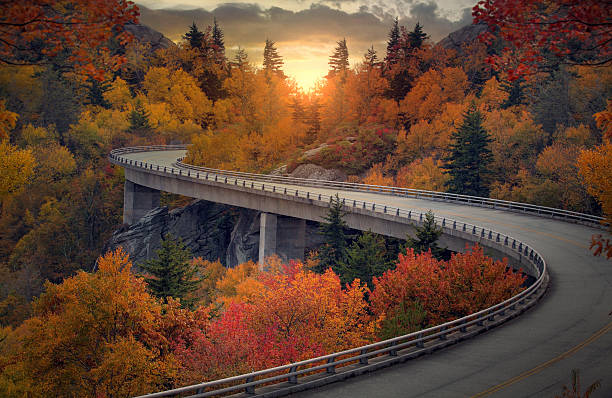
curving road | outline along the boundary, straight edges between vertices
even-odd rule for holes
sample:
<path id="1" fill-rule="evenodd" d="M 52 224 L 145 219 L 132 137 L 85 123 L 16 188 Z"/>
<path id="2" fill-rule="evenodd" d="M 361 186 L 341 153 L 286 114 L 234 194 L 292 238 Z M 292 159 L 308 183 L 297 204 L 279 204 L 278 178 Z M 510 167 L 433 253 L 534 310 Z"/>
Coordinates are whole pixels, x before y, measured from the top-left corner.
<path id="1" fill-rule="evenodd" d="M 570 384 L 571 369 L 580 369 L 584 387 L 597 379 L 602 379 L 602 385 L 593 397 L 612 397 L 612 316 L 608 315 L 612 309 L 612 262 L 592 256 L 588 248 L 591 235 L 601 231 L 586 226 L 535 216 L 452 203 L 325 188 L 308 187 L 309 191 L 328 195 L 338 193 L 341 198 L 366 201 L 418 211 L 434 210 L 434 214 L 485 227 L 518 238 L 538 250 L 547 262 L 550 276 L 550 284 L 547 294 L 535 307 L 500 327 L 495 328 L 479 336 L 430 355 L 385 369 L 295 395 L 313 397 L 458 397 L 484 396 L 515 397 L 552 397 L 562 391 L 563 384 Z M 184 156 L 185 150 L 130 153 L 121 156 L 136 162 L 145 162 L 156 167 L 172 167 L 177 158 Z M 301 188 L 293 185 L 274 184 L 278 187 Z"/>

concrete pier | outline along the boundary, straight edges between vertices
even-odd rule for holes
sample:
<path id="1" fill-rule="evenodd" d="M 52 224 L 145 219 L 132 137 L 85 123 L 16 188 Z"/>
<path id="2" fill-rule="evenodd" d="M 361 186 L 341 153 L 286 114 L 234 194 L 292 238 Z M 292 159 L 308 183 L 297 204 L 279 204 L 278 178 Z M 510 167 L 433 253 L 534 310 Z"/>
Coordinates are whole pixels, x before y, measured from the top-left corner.
<path id="1" fill-rule="evenodd" d="M 275 214 L 262 212 L 260 216 L 259 262 L 262 266 L 265 258 L 277 253 L 277 215 Z"/>
<path id="2" fill-rule="evenodd" d="M 277 255 L 285 262 L 292 259 L 302 260 L 304 257 L 306 220 L 292 217 L 282 216 L 271 213 L 262 212 L 260 216 L 259 264 L 263 264 L 266 257 L 273 255 Z"/>
<path id="3" fill-rule="evenodd" d="M 130 225 L 136 222 L 149 211 L 160 206 L 160 191 L 134 183 L 126 179 L 124 193 L 124 203 L 123 222 Z"/>

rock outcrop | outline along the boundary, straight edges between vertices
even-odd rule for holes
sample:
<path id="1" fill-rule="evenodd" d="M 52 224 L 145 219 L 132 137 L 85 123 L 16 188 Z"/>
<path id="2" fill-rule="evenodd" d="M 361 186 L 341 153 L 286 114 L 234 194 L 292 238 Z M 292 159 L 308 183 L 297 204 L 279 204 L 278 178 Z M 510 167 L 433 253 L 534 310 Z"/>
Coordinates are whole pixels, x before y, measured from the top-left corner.
<path id="1" fill-rule="evenodd" d="M 226 267 L 232 267 L 247 261 L 258 261 L 259 249 L 259 226 L 260 212 L 201 200 L 197 200 L 182 208 L 170 210 L 166 207 L 153 209 L 137 222 L 130 226 L 126 225 L 115 232 L 105 247 L 105 251 L 112 250 L 121 247 L 128 253 L 137 270 L 139 264 L 156 256 L 156 251 L 160 248 L 162 237 L 169 233 L 176 237 L 180 237 L 195 257 L 213 261 L 219 259 Z M 318 223 L 306 221 L 305 246 L 307 253 L 323 243 L 318 231 Z"/>
<path id="2" fill-rule="evenodd" d="M 452 49 L 456 50 L 460 54 L 462 51 L 462 47 L 464 44 L 468 45 L 472 43 L 477 40 L 479 35 L 487 30 L 487 26 L 483 24 L 479 24 L 473 25 L 471 24 L 451 33 L 447 36 L 437 43 L 437 45 L 446 49 Z"/>
<path id="3" fill-rule="evenodd" d="M 237 218 L 235 209 L 229 206 L 198 200 L 185 207 L 168 211 L 167 207 L 154 208 L 136 223 L 130 226 L 125 225 L 113 234 L 106 246 L 106 250 L 112 250 L 121 247 L 128 252 L 133 263 L 138 264 L 155 257 L 156 250 L 160 248 L 160 243 L 163 236 L 169 233 L 176 237 L 180 237 L 195 256 L 210 260 L 220 259 L 224 263 L 226 258 L 226 250 L 230 243 L 233 229 Z"/>
<path id="4" fill-rule="evenodd" d="M 148 26 L 139 24 L 128 24 L 124 27 L 127 32 L 131 33 L 138 42 L 145 44 L 149 44 L 152 52 L 156 51 L 160 49 L 165 49 L 176 45 L 172 41 L 166 37 L 161 33 L 153 29 Z"/>
<path id="5" fill-rule="evenodd" d="M 313 164 L 301 164 L 290 173 L 291 177 L 314 179 L 330 181 L 347 181 L 347 175 L 341 171 L 336 169 L 326 169 L 320 166 Z"/>

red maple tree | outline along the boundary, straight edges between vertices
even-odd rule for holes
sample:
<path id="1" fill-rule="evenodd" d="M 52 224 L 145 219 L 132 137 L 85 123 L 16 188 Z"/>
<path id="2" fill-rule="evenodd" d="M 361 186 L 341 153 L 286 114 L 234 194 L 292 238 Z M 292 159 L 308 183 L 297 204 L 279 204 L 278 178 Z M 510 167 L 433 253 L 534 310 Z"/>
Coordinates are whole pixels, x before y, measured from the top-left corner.
<path id="1" fill-rule="evenodd" d="M 507 44 L 500 55 L 490 57 L 489 62 L 495 67 L 508 70 L 510 79 L 516 79 L 534 72 L 545 62 L 545 58 L 550 54 L 562 63 L 588 65 L 609 65 L 612 60 L 612 2 L 599 0 L 480 0 L 473 9 L 474 23 L 483 23 L 489 26 L 489 31 L 480 36 L 486 44 L 491 44 L 498 34 Z"/>
<path id="2" fill-rule="evenodd" d="M 0 63 L 12 65 L 26 65 L 46 63 L 60 55 L 65 56 L 67 61 L 74 66 L 76 71 L 102 80 L 102 67 L 116 68 L 125 61 L 122 56 L 112 53 L 108 46 L 109 39 L 113 38 L 121 44 L 126 44 L 132 37 L 122 29 L 125 24 L 138 22 L 139 11 L 133 2 L 125 0 L 21 0 L 17 1 L 0 1 Z"/>

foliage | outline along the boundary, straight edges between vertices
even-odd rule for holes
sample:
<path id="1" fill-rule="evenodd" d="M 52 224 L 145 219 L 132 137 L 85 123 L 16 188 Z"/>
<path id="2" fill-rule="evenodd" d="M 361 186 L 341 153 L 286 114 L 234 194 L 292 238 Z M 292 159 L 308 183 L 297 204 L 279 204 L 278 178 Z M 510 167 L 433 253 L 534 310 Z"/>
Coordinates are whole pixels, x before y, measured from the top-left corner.
<path id="1" fill-rule="evenodd" d="M 372 310 L 375 315 L 387 318 L 403 313 L 411 319 L 418 321 L 421 326 L 432 326 L 476 312 L 510 297 L 518 293 L 525 278 L 509 269 L 507 262 L 494 261 L 483 254 L 482 248 L 475 246 L 464 253 L 454 254 L 449 261 L 436 260 L 429 251 L 417 255 L 411 248 L 407 250 L 406 255 L 400 253 L 396 268 L 385 272 L 381 278 L 373 278 L 374 288 L 370 296 Z M 416 327 L 414 323 L 404 322 L 405 328 L 400 332 L 407 333 Z M 426 313 L 424 319 L 419 315 L 422 310 Z M 402 302 L 405 307 L 401 309 Z M 411 316 L 409 310 L 414 312 Z"/>
<path id="2" fill-rule="evenodd" d="M 330 267 L 336 273 L 341 273 L 342 265 L 347 261 L 347 245 L 348 247 L 347 227 L 346 223 L 343 219 L 345 212 L 343 209 L 343 203 L 337 194 L 335 197 L 331 197 L 330 206 L 328 213 L 324 218 L 324 222 L 320 224 L 320 228 L 319 232 L 325 242 L 319 250 L 317 258 L 319 262 L 315 271 L 322 273 Z"/>
<path id="3" fill-rule="evenodd" d="M 580 379 L 580 373 L 578 369 L 572 369 L 572 384 L 571 389 L 564 385 L 563 387 L 563 391 L 561 395 L 555 395 L 555 398 L 589 398 L 594 391 L 601 387 L 601 380 L 597 380 L 587 387 L 583 395 L 582 391 Z"/>
<path id="4" fill-rule="evenodd" d="M 458 131 L 450 135 L 454 142 L 450 144 L 450 155 L 445 158 L 445 168 L 450 178 L 446 183 L 449 192 L 467 195 L 487 197 L 489 192 L 487 181 L 488 165 L 491 161 L 491 152 L 488 146 L 491 140 L 488 134 L 482 126 L 482 117 L 479 111 L 472 107 L 464 116 L 464 121 Z"/>
<path id="5" fill-rule="evenodd" d="M 371 289 L 372 285 L 372 280 L 373 276 L 380 277 L 391 265 L 385 244 L 385 240 L 382 236 L 366 231 L 359 236 L 351 245 L 347 250 L 346 262 L 341 268 L 340 278 L 344 283 L 348 283 L 356 279 L 367 284 Z"/>
<path id="6" fill-rule="evenodd" d="M 573 64 L 604 65 L 609 64 L 612 50 L 611 35 L 609 28 L 609 4 L 596 0 L 583 0 L 578 2 L 559 0 L 543 2 L 535 0 L 481 0 L 473 9 L 474 23 L 486 23 L 490 29 L 481 37 L 489 46 L 495 38 L 492 32 L 498 32 L 499 36 L 509 44 L 501 54 L 491 57 L 489 61 L 496 66 L 510 66 L 508 72 L 511 81 L 527 74 L 534 73 L 540 66 L 545 65 L 551 56 L 553 62 L 561 62 Z"/>
<path id="7" fill-rule="evenodd" d="M 141 266 L 146 273 L 151 276 L 144 278 L 152 295 L 166 300 L 170 297 L 181 300 L 183 306 L 189 306 L 193 303 L 186 297 L 192 292 L 197 289 L 200 282 L 196 277 L 197 269 L 190 261 L 192 258 L 191 252 L 180 239 L 175 239 L 172 235 L 168 234 L 162 239 L 160 249 L 156 251 L 157 259 L 152 259 L 145 262 Z"/>
<path id="8" fill-rule="evenodd" d="M 406 248 L 412 249 L 417 255 L 425 252 L 430 252 L 435 258 L 439 259 L 445 256 L 446 249 L 438 247 L 437 241 L 443 232 L 442 228 L 437 226 L 434 213 L 430 210 L 425 213 L 425 218 L 423 221 L 422 226 L 414 226 L 415 232 L 415 238 L 408 236 L 406 240 Z"/>
<path id="9" fill-rule="evenodd" d="M 275 42 L 271 40 L 266 39 L 263 58 L 263 66 L 266 73 L 270 73 L 277 74 L 281 76 L 284 76 L 282 69 L 283 62 L 282 58 L 278 53 L 278 51 L 275 46 Z"/>
<path id="10" fill-rule="evenodd" d="M 30 150 L 21 150 L 9 143 L 8 140 L 0 140 L 0 203 L 3 203 L 7 198 L 16 194 L 23 190 L 26 184 L 33 175 L 35 164 L 34 156 Z"/>
<path id="11" fill-rule="evenodd" d="M 593 150 L 584 150 L 580 155 L 578 161 L 578 166 L 586 184 L 588 192 L 595 197 L 600 202 L 607 221 L 610 222 L 612 213 L 612 175 L 610 165 L 612 161 L 612 143 L 607 139 L 605 143 Z M 609 237 L 605 237 L 601 235 L 595 235 L 592 240 L 591 248 L 595 248 L 595 255 L 605 254 L 607 258 L 612 258 L 612 248 Z"/>
<path id="12" fill-rule="evenodd" d="M 126 23 L 137 23 L 139 11 L 132 1 L 119 1 L 79 0 L 68 3 L 43 0 L 5 1 L 0 4 L 0 25 L 2 29 L 0 36 L 0 62 L 11 65 L 27 65 L 45 63 L 55 59 L 67 57 L 68 62 L 74 65 L 75 69 L 99 80 L 103 80 L 105 68 L 117 68 L 125 59 L 121 56 L 112 52 L 108 43 L 112 39 L 125 45 L 132 38 L 122 28 Z"/>
<path id="13" fill-rule="evenodd" d="M 156 331 L 162 311 L 160 303 L 147 294 L 144 281 L 133 274 L 126 254 L 119 250 L 99 258 L 97 272 L 93 274 L 82 272 L 58 285 L 46 284 L 46 290 L 34 304 L 34 316 L 8 335 L 8 341 L 3 342 L 1 358 L 3 366 L 1 387 L 3 396 L 41 396 L 58 395 L 79 397 L 104 396 L 111 397 L 132 396 L 156 389 L 162 389 L 176 377 L 177 366 L 172 356 L 164 350 L 163 338 Z"/>

